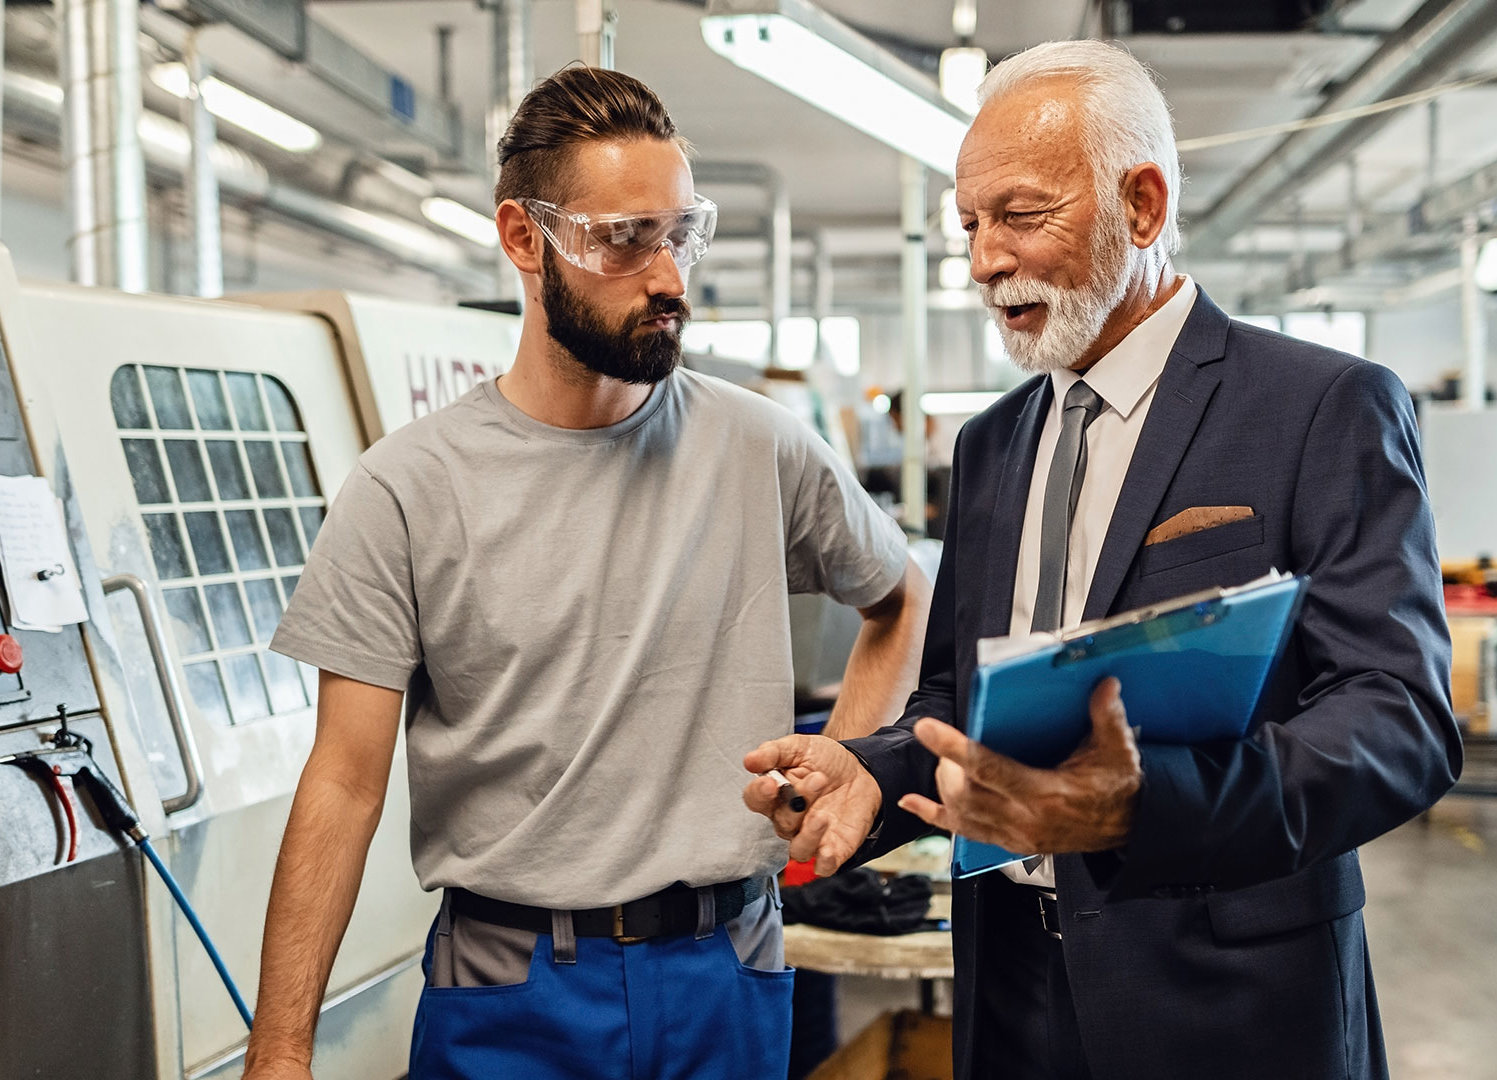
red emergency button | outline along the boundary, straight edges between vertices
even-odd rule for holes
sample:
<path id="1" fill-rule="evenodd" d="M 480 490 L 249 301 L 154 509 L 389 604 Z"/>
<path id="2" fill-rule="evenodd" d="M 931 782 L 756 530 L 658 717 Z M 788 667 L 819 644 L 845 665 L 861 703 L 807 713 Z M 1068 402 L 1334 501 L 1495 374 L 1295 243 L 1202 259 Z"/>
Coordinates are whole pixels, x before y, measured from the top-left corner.
<path id="1" fill-rule="evenodd" d="M 0 671 L 9 674 L 19 673 L 23 664 L 23 655 L 21 647 L 14 637 L 7 634 L 0 634 Z"/>

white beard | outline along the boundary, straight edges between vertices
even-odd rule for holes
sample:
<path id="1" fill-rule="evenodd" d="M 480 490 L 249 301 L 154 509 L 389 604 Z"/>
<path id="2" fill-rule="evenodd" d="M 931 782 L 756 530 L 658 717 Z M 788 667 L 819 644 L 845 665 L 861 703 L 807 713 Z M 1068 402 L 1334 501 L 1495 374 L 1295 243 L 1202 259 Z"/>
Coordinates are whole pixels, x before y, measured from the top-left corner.
<path id="1" fill-rule="evenodd" d="M 1131 243 L 1121 200 L 1099 213 L 1092 231 L 1092 272 L 1088 283 L 1071 289 L 1032 279 L 1007 279 L 981 286 L 981 297 L 995 321 L 1008 354 L 1021 370 L 1035 375 L 1071 368 L 1098 339 L 1106 320 L 1123 299 L 1138 262 L 1148 257 Z M 1046 318 L 1038 332 L 1009 329 L 1004 320 L 1004 308 L 1036 303 L 1045 304 Z"/>

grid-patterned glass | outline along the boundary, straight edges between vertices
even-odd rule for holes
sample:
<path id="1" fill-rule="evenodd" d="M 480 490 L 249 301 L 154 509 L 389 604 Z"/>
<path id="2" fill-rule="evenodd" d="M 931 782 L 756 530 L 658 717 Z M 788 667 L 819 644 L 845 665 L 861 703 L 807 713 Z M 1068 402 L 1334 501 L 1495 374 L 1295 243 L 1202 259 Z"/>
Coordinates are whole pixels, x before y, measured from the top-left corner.
<path id="1" fill-rule="evenodd" d="M 300 411 L 286 386 L 274 377 L 256 373 L 127 364 L 114 373 L 111 390 L 114 414 L 164 596 L 166 612 L 185 664 L 187 690 L 201 713 L 228 724 L 304 709 L 315 692 L 315 671 L 265 648 L 293 591 L 327 507 L 314 467 Z"/>

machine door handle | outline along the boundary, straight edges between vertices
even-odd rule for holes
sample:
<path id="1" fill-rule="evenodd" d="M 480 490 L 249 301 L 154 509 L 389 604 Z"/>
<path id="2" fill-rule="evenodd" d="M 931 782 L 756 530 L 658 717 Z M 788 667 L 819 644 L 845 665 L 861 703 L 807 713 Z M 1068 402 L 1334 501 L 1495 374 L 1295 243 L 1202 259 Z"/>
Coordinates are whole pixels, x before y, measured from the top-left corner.
<path id="1" fill-rule="evenodd" d="M 186 790 L 180 795 L 163 800 L 163 808 L 169 814 L 191 807 L 198 802 L 202 794 L 201 771 L 197 750 L 186 720 L 186 711 L 153 608 L 148 588 L 141 578 L 133 574 L 121 573 L 105 578 L 101 584 L 106 595 L 126 589 L 133 597 L 144 631 L 187 783 Z"/>

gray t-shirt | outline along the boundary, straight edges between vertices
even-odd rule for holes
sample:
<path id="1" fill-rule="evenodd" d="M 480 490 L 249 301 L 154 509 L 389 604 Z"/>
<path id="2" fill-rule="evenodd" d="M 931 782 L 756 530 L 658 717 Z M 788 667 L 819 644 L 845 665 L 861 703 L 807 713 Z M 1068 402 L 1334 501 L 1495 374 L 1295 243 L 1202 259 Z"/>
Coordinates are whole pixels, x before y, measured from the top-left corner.
<path id="1" fill-rule="evenodd" d="M 886 596 L 902 576 L 904 537 L 815 433 L 782 407 L 731 384 L 683 370 L 661 383 L 636 413 L 607 429 L 567 430 L 541 424 L 506 401 L 492 381 L 390 435 L 363 454 L 327 517 L 271 647 L 315 666 L 371 684 L 407 691 L 406 729 L 415 869 L 424 887 L 458 886 L 513 902 L 561 908 L 605 906 L 644 896 L 679 880 L 697 886 L 776 871 L 787 848 L 741 801 L 744 752 L 793 729 L 793 696 L 788 593 L 824 592 L 849 605 L 869 606 Z"/>

